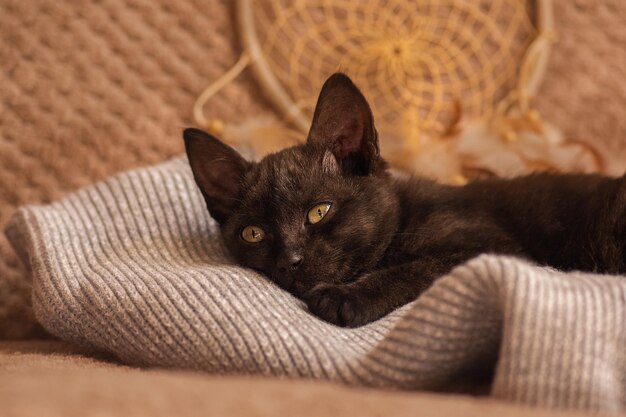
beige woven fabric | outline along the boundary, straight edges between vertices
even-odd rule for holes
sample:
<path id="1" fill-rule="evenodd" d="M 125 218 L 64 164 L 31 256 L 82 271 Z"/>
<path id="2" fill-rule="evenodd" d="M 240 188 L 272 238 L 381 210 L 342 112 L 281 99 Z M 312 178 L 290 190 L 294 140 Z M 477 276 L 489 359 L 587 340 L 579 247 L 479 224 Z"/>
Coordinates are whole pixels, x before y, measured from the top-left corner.
<path id="1" fill-rule="evenodd" d="M 36 1 L 4 0 L 0 4 L 0 200 L 0 227 L 4 226 L 18 206 L 29 203 L 45 203 L 120 170 L 162 160 L 181 151 L 180 129 L 191 124 L 191 109 L 196 96 L 235 62 L 241 50 L 234 28 L 233 2 L 229 0 L 103 0 L 98 2 L 41 0 Z M 625 39 L 626 2 L 619 0 L 555 0 L 557 42 L 551 56 L 550 66 L 537 101 L 542 113 L 570 137 L 607 145 L 609 153 L 626 157 L 624 111 L 626 107 L 626 84 L 623 79 L 626 58 Z M 0 338 L 28 336 L 34 324 L 29 302 L 30 292 L 27 276 L 5 238 L 0 234 Z M 246 72 L 207 104 L 207 114 L 232 122 L 242 121 L 262 108 L 271 109 Z"/>
<path id="2" fill-rule="evenodd" d="M 247 373 L 324 379 L 366 386 L 429 389 L 443 389 L 479 372 L 496 368 L 491 396 L 524 404 L 619 413 L 626 405 L 626 281 L 621 277 L 566 274 L 509 258 L 482 256 L 460 267 L 438 281 L 414 303 L 377 322 L 358 329 L 341 329 L 309 315 L 302 303 L 256 273 L 232 264 L 222 244 L 217 224 L 210 218 L 184 157 L 156 167 L 131 171 L 80 191 L 52 205 L 24 207 L 13 220 L 7 232 L 19 252 L 30 262 L 34 278 L 34 305 L 37 318 L 47 330 L 61 338 L 111 352 L 130 364 L 203 370 L 221 373 Z"/>
<path id="3" fill-rule="evenodd" d="M 165 0 L 42 1 L 2 0 L 0 8 L 0 229 L 20 204 L 49 202 L 68 192 L 122 170 L 144 164 L 157 162 L 182 151 L 181 129 L 191 124 L 191 110 L 196 97 L 208 83 L 223 74 L 237 59 L 239 47 L 233 31 L 232 2 L 228 0 L 169 1 Z M 25 274 L 4 236 L 0 234 L 0 338 L 26 336 L 34 324 L 29 301 L 30 291 Z M 261 101 L 252 82 L 244 76 L 224 89 L 208 106 L 208 113 L 229 120 L 258 112 Z"/>
<path id="4" fill-rule="evenodd" d="M 626 24 L 626 3 L 622 0 L 554 0 L 556 41 L 552 50 L 548 69 L 536 101 L 539 110 L 546 119 L 559 127 L 567 138 L 578 139 L 596 146 L 608 157 L 626 159 L 626 119 L 624 115 L 626 107 L 626 84 L 624 75 L 626 66 Z"/>

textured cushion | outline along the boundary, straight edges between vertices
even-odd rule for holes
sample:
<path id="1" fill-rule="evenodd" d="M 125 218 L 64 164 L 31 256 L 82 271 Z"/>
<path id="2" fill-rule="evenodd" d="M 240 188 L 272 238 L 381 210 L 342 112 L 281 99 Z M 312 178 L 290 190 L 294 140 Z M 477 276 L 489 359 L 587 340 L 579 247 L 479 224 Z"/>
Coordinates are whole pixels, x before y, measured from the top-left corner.
<path id="1" fill-rule="evenodd" d="M 253 271 L 234 265 L 224 250 L 216 223 L 209 217 L 185 159 L 180 158 L 158 166 L 122 174 L 78 192 L 52 205 L 23 208 L 13 219 L 7 233 L 18 251 L 27 258 L 33 272 L 34 306 L 37 318 L 47 330 L 65 340 L 78 342 L 111 352 L 128 363 L 151 366 L 185 368 L 224 373 L 246 373 L 329 379 L 359 385 L 431 389 L 446 387 L 479 367 L 495 371 L 491 395 L 528 404 L 618 412 L 624 405 L 626 366 L 625 348 L 626 284 L 623 278 L 561 273 L 508 258 L 482 256 L 458 268 L 435 283 L 420 299 L 379 321 L 357 329 L 342 329 L 324 322 L 309 314 L 303 304 Z"/>
<path id="2" fill-rule="evenodd" d="M 563 412 L 539 411 L 496 401 L 487 401 L 465 396 L 342 387 L 330 382 L 242 377 L 204 375 L 193 372 L 135 369 L 113 363 L 109 360 L 94 359 L 88 352 L 58 341 L 36 341 L 14 342 L 0 341 L 0 401 L 3 417 L 66 417 L 70 416 L 91 417 L 275 417 L 279 416 L 320 417 L 346 416 L 373 417 L 389 416 L 398 417 L 484 417 L 565 417 Z M 569 412 L 566 417 L 581 417 L 590 415 Z"/>
<path id="3" fill-rule="evenodd" d="M 121 171 L 160 161 L 182 152 L 181 127 L 191 125 L 193 102 L 203 89 L 229 69 L 241 54 L 233 17 L 234 2 L 230 0 L 195 0 L 191 1 L 151 0 L 110 0 L 99 2 L 40 0 L 33 2 L 18 0 L 1 0 L 0 5 L 0 219 L 0 229 L 4 227 L 16 208 L 24 204 L 49 203 L 70 192 Z M 32 334 L 34 321 L 30 301 L 31 291 L 25 273 L 7 240 L 0 233 L 0 338 L 17 338 Z M 267 107 L 250 74 L 244 73 L 220 92 L 218 97 L 208 103 L 205 109 L 210 116 L 239 122 Z"/>

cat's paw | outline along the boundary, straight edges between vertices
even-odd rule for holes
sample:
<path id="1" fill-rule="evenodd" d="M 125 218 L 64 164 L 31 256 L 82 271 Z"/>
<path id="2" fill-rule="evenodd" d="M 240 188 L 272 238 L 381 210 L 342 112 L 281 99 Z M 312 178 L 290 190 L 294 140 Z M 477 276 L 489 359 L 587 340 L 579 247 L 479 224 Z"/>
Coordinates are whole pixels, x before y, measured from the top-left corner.
<path id="1" fill-rule="evenodd" d="M 308 307 L 309 311 L 324 320 L 336 325 L 344 327 L 357 327 L 366 324 L 373 320 L 367 310 L 367 300 L 350 284 L 339 285 L 325 284 L 319 284 L 304 295 L 303 298 Z"/>

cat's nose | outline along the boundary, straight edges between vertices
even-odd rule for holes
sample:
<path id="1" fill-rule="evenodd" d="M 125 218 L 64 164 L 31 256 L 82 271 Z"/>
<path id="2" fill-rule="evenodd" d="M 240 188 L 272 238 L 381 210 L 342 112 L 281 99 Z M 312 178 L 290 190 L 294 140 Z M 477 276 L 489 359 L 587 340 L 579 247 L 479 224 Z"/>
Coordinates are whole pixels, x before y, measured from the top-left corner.
<path id="1" fill-rule="evenodd" d="M 278 262 L 278 266 L 281 270 L 286 271 L 296 271 L 303 261 L 303 256 L 298 253 L 289 253 L 282 256 Z"/>

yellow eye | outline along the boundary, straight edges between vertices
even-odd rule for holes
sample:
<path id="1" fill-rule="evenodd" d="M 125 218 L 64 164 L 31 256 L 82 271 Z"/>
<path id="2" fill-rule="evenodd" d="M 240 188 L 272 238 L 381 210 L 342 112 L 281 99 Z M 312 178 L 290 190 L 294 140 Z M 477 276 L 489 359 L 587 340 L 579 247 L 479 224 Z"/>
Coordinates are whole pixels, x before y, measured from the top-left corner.
<path id="1" fill-rule="evenodd" d="M 259 227 L 255 226 L 247 226 L 242 230 L 241 235 L 243 239 L 247 242 L 252 243 L 256 243 L 261 242 L 264 238 L 265 234 L 263 230 Z"/>
<path id="2" fill-rule="evenodd" d="M 310 209 L 307 215 L 308 222 L 311 224 L 315 224 L 322 220 L 327 213 L 331 209 L 332 204 L 327 202 L 325 203 L 321 203 L 315 206 Z"/>

